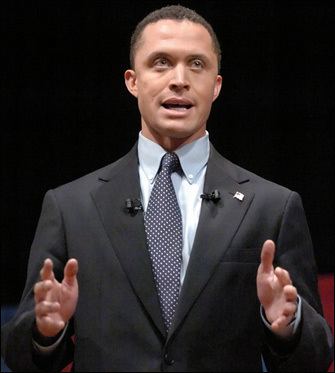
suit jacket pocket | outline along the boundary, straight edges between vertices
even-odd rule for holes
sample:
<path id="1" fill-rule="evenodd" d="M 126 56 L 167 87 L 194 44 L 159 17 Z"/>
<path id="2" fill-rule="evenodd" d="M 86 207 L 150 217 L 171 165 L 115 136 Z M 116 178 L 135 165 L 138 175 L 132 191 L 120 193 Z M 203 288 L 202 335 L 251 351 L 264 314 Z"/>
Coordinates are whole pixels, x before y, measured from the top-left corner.
<path id="1" fill-rule="evenodd" d="M 241 248 L 237 247 L 229 247 L 228 249 L 223 256 L 221 260 L 221 262 L 227 262 L 248 263 L 253 263 L 258 264 L 260 263 L 261 247 L 245 247 Z"/>

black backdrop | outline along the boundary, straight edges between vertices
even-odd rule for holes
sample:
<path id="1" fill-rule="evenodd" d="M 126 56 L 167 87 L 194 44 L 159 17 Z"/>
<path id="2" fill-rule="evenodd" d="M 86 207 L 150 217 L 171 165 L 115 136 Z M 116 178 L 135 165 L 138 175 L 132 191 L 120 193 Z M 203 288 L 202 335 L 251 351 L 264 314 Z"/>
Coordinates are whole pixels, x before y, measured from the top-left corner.
<path id="1" fill-rule="evenodd" d="M 2 42 L 4 68 L 1 72 L 4 81 L 1 86 L 2 106 L 2 218 L 1 287 L 2 303 L 17 303 L 23 288 L 30 245 L 34 234 L 44 194 L 49 189 L 77 178 L 116 159 L 128 151 L 137 138 L 140 123 L 135 99 L 127 92 L 123 82 L 123 73 L 128 67 L 129 40 L 135 24 L 148 12 L 158 7 L 178 2 L 150 1 L 92 1 L 88 2 L 56 1 L 16 2 L 1 2 L 1 16 L 5 38 Z M 312 1 L 221 1 L 178 1 L 183 5 L 193 7 L 213 25 L 221 42 L 223 53 L 223 90 L 213 109 L 208 126 L 211 140 L 219 151 L 236 163 L 256 173 L 299 192 L 302 196 L 314 243 L 319 272 L 333 272 L 334 212 L 333 182 L 334 128 L 332 121 L 334 112 L 334 76 L 332 28 L 334 21 L 334 7 L 332 2 Z"/>

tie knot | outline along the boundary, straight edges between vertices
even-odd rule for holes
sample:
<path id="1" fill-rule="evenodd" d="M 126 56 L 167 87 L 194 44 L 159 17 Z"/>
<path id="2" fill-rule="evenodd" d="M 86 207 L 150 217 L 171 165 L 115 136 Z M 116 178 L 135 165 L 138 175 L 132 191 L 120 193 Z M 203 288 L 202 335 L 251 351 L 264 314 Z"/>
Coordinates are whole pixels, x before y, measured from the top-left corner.
<path id="1" fill-rule="evenodd" d="M 167 170 L 170 174 L 173 172 L 178 171 L 180 168 L 180 163 L 177 154 L 173 153 L 167 153 L 163 156 L 162 161 L 162 169 L 163 169 Z"/>

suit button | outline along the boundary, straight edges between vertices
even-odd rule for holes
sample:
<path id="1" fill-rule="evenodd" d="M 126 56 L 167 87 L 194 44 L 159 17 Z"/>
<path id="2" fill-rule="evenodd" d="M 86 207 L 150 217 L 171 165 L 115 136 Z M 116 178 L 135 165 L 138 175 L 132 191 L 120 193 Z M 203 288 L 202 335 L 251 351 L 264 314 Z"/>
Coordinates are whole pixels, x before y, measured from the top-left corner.
<path id="1" fill-rule="evenodd" d="M 169 356 L 168 354 L 165 354 L 164 359 L 164 361 L 166 364 L 171 366 L 172 365 L 176 362 L 170 357 Z"/>

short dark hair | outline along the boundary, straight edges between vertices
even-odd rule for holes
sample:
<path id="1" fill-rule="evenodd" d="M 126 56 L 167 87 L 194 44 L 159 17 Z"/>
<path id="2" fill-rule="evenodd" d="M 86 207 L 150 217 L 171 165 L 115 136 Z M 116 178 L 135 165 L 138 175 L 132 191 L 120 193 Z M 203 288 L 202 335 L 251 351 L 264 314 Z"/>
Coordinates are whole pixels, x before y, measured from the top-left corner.
<path id="1" fill-rule="evenodd" d="M 194 23 L 200 24 L 206 28 L 210 35 L 212 39 L 214 52 L 216 53 L 218 62 L 218 70 L 220 70 L 221 62 L 221 50 L 219 42 L 217 37 L 211 25 L 201 16 L 193 10 L 180 5 L 174 5 L 168 6 L 156 10 L 150 13 L 143 19 L 138 23 L 133 33 L 131 38 L 130 49 L 130 62 L 131 68 L 134 68 L 135 63 L 134 63 L 136 51 L 140 42 L 143 31 L 147 25 L 166 19 L 183 21 L 181 20 L 188 20 Z"/>

